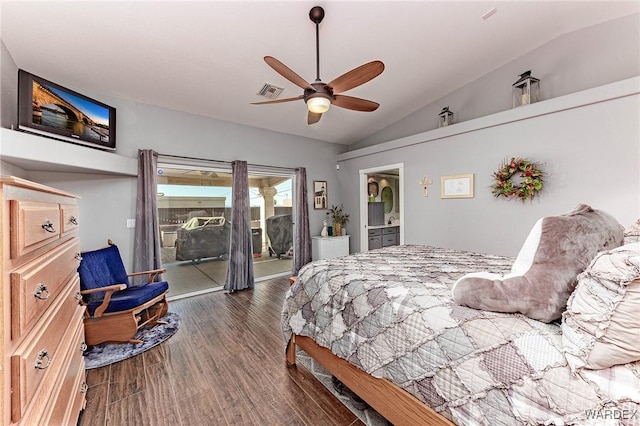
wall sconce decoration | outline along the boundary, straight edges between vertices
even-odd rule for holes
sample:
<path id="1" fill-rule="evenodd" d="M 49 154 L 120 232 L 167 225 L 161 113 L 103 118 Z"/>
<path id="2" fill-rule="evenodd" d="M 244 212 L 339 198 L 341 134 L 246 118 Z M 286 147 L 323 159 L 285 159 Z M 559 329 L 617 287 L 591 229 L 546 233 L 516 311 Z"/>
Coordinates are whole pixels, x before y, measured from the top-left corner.
<path id="1" fill-rule="evenodd" d="M 525 73 L 521 74 L 519 79 L 512 85 L 513 101 L 513 108 L 520 106 L 527 105 L 538 101 L 539 99 L 540 80 L 531 76 L 531 71 L 526 71 Z"/>
<path id="2" fill-rule="evenodd" d="M 419 183 L 423 188 L 423 195 L 424 197 L 428 197 L 428 186 L 432 184 L 433 182 L 431 179 L 430 180 L 426 174 L 421 181 Z"/>
<path id="3" fill-rule="evenodd" d="M 448 106 L 443 108 L 441 112 L 439 114 L 439 127 L 444 127 L 453 124 L 454 114 L 452 111 L 450 111 Z"/>

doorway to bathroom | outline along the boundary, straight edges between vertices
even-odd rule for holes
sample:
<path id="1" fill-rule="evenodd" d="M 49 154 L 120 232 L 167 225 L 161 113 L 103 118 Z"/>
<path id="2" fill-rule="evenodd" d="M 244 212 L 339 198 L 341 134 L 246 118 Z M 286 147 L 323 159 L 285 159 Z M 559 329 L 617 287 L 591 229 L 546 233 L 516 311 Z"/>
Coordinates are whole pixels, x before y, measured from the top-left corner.
<path id="1" fill-rule="evenodd" d="M 360 251 L 362 252 L 392 245 L 399 245 L 404 244 L 404 193 L 403 189 L 404 175 L 404 167 L 402 162 L 378 167 L 359 170 L 359 197 L 360 223 L 364 225 L 364 232 L 360 232 Z"/>

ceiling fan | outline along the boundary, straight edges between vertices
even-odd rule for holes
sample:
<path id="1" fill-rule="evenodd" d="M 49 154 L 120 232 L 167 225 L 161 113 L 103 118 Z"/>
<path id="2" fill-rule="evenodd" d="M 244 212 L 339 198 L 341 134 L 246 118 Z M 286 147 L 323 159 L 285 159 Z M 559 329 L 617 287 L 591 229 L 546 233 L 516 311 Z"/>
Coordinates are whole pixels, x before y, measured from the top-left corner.
<path id="1" fill-rule="evenodd" d="M 309 83 L 277 59 L 271 56 L 263 57 L 266 63 L 282 76 L 296 85 L 304 89 L 304 93 L 299 96 L 251 103 L 257 105 L 279 103 L 300 100 L 304 100 L 308 109 L 308 117 L 307 121 L 309 125 L 317 123 L 330 106 L 332 104 L 342 108 L 358 111 L 369 112 L 375 111 L 379 107 L 378 103 L 368 100 L 340 94 L 361 85 L 373 79 L 384 71 L 384 64 L 380 61 L 372 61 L 349 71 L 328 83 L 322 82 L 319 75 L 319 25 L 324 17 L 324 8 L 316 6 L 309 11 L 309 17 L 316 26 L 316 68 L 317 74 L 316 79 L 313 83 Z"/>

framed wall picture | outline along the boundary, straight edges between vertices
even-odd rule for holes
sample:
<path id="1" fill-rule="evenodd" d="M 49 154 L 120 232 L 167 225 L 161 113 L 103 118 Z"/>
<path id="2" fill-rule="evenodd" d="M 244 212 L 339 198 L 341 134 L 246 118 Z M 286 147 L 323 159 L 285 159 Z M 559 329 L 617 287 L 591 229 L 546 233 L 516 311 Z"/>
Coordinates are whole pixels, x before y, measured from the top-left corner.
<path id="1" fill-rule="evenodd" d="M 314 197 L 314 209 L 319 209 L 323 210 L 328 208 L 328 202 L 327 181 L 313 181 Z"/>
<path id="2" fill-rule="evenodd" d="M 441 198 L 473 198 L 474 194 L 473 193 L 473 174 L 458 174 L 460 175 L 441 176 Z"/>

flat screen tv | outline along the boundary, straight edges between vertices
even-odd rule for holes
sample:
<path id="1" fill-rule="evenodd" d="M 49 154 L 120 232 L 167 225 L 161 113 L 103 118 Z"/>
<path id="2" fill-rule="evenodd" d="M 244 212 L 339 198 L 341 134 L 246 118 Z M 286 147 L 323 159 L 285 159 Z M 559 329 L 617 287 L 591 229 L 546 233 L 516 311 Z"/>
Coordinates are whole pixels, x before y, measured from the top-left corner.
<path id="1" fill-rule="evenodd" d="M 116 147 L 116 112 L 115 108 L 22 70 L 19 70 L 18 83 L 18 115 L 19 129 L 25 131 L 104 150 L 115 151 Z"/>

